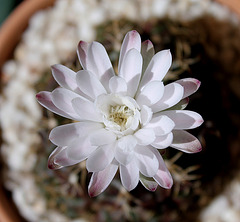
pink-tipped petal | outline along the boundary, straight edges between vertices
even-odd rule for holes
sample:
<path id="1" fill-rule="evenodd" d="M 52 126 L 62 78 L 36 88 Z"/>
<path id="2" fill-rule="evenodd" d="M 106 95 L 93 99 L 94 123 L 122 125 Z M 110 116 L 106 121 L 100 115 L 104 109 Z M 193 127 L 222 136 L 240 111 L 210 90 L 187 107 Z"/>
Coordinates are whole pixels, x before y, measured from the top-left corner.
<path id="1" fill-rule="evenodd" d="M 184 98 L 185 98 L 191 95 L 197 91 L 200 86 L 201 82 L 199 80 L 192 78 L 184 78 L 186 79 L 181 79 L 176 81 L 176 83 L 181 84 L 184 89 L 183 99 Z"/>
<path id="2" fill-rule="evenodd" d="M 98 195 L 104 191 L 109 185 L 117 172 L 118 166 L 116 163 L 111 163 L 102 171 L 98 172 L 94 172 L 91 177 L 91 179 L 88 188 L 88 192 L 90 197 L 93 197 Z"/>
<path id="3" fill-rule="evenodd" d="M 137 185 L 139 181 L 139 170 L 136 163 L 133 158 L 133 160 L 127 165 L 125 167 L 124 165 L 120 165 L 120 175 L 121 181 L 126 190 L 129 191 L 133 190 Z"/>
<path id="4" fill-rule="evenodd" d="M 53 170 L 60 169 L 61 169 L 62 167 L 69 166 L 73 165 L 80 162 L 77 160 L 70 159 L 67 155 L 66 151 L 67 149 L 67 147 L 57 147 L 51 154 L 49 157 L 48 162 L 48 168 Z"/>
<path id="5" fill-rule="evenodd" d="M 141 146 L 137 145 L 135 148 L 135 154 L 137 161 L 138 167 L 140 171 L 144 176 L 149 177 L 153 177 L 156 173 L 159 167 L 159 163 L 155 154 L 153 151 L 155 149 L 150 146 Z"/>
<path id="6" fill-rule="evenodd" d="M 171 50 L 162 50 L 154 55 L 148 66 L 145 71 L 142 79 L 140 85 L 140 89 L 148 83 L 148 82 L 153 81 L 162 81 L 162 80 L 168 71 L 171 65 L 172 61 L 172 57 L 170 51 Z"/>
<path id="7" fill-rule="evenodd" d="M 144 73 L 148 65 L 155 53 L 154 47 L 151 41 L 149 40 L 145 40 L 147 41 L 142 42 L 141 53 L 143 57 L 143 67 L 142 72 Z"/>
<path id="8" fill-rule="evenodd" d="M 109 88 L 111 93 L 117 93 L 124 94 L 124 96 L 127 92 L 127 85 L 126 81 L 122 78 L 118 76 L 114 76 L 110 79 L 109 84 Z"/>
<path id="9" fill-rule="evenodd" d="M 142 57 L 140 53 L 140 52 L 135 49 L 130 49 L 125 56 L 120 68 L 119 72 L 119 76 L 123 78 L 126 82 L 127 83 L 128 95 L 132 97 L 135 95 L 138 88 L 138 85 L 140 80 L 142 69 Z"/>
<path id="10" fill-rule="evenodd" d="M 196 153 L 201 151 L 202 149 L 202 147 L 198 139 L 194 136 L 186 131 L 182 130 L 173 130 L 173 141 L 171 145 L 171 147 L 172 147 L 186 153 Z"/>
<path id="11" fill-rule="evenodd" d="M 88 63 L 89 65 L 88 70 L 92 72 L 98 77 L 100 81 L 107 91 L 109 91 L 109 86 L 108 84 L 110 79 L 115 75 L 111 62 L 105 49 L 103 45 L 97 42 L 94 42 L 90 44 L 88 52 Z"/>
<path id="12" fill-rule="evenodd" d="M 191 129 L 195 128 L 199 126 L 203 123 L 203 119 L 202 119 L 201 115 L 195 112 L 187 110 L 171 110 L 167 111 L 160 112 L 162 113 L 160 114 L 165 115 L 169 117 L 175 124 L 174 130 L 175 129 Z"/>
<path id="13" fill-rule="evenodd" d="M 73 123 L 59 126 L 54 128 L 50 133 L 49 138 L 51 141 L 53 143 L 59 146 L 66 146 L 72 143 L 76 138 L 85 137 L 97 130 L 103 128 L 103 126 L 101 123 L 91 122 L 76 122 L 78 123 Z"/>
<path id="14" fill-rule="evenodd" d="M 76 73 L 70 69 L 60 64 L 56 64 L 51 67 L 52 69 L 52 74 L 57 83 L 62 87 L 73 91 L 77 90 L 78 87 L 76 83 Z"/>
<path id="15" fill-rule="evenodd" d="M 159 81 L 152 81 L 150 82 L 144 86 L 142 90 L 140 91 L 136 97 L 136 100 L 139 105 L 142 106 L 142 105 L 151 106 L 159 101 L 162 97 L 164 93 L 164 87 L 163 82 Z"/>
<path id="16" fill-rule="evenodd" d="M 154 150 L 154 151 L 159 163 L 159 167 L 156 174 L 154 175 L 154 179 L 160 186 L 164 188 L 169 189 L 171 188 L 173 184 L 173 180 L 171 175 L 165 164 L 165 163 L 162 157 L 158 151 L 159 150 Z"/>
<path id="17" fill-rule="evenodd" d="M 52 101 L 52 94 L 51 92 L 43 91 L 41 92 L 39 92 L 36 96 L 36 97 L 38 101 L 42 106 L 46 108 L 52 112 L 53 112 L 61 116 L 71 119 L 74 118 L 71 115 L 55 106 L 53 102 Z"/>
<path id="18" fill-rule="evenodd" d="M 95 100 L 99 95 L 107 93 L 105 89 L 99 80 L 94 74 L 89 71 L 85 70 L 82 70 L 77 73 L 76 80 L 77 84 L 81 91 L 87 95 L 94 100 Z"/>
<path id="19" fill-rule="evenodd" d="M 157 136 L 153 143 L 151 143 L 152 146 L 158 149 L 164 149 L 171 145 L 171 144 L 173 140 L 173 136 L 172 132 L 171 132 L 167 134 L 162 136 Z"/>
<path id="20" fill-rule="evenodd" d="M 179 102 L 182 98 L 183 94 L 183 87 L 179 84 L 175 83 L 171 83 L 167 85 L 164 88 L 163 96 L 162 97 L 157 103 L 152 106 L 151 107 L 154 113 L 158 112 L 173 106 Z"/>
<path id="21" fill-rule="evenodd" d="M 153 178 L 147 177 L 143 176 L 145 175 L 140 174 L 140 181 L 144 187 L 148 190 L 153 192 L 157 189 L 158 185 Z"/>
<path id="22" fill-rule="evenodd" d="M 119 60 L 118 67 L 120 68 L 122 65 L 122 63 L 128 51 L 132 49 L 136 49 L 139 53 L 141 49 L 141 38 L 138 32 L 134 30 L 129 32 L 125 35 L 125 36 L 121 47 Z M 120 70 L 117 71 L 120 73 Z"/>
<path id="23" fill-rule="evenodd" d="M 174 123 L 168 116 L 164 115 L 160 115 L 160 116 L 153 117 L 150 121 L 144 128 L 148 128 L 153 129 L 156 135 L 157 136 L 161 136 L 167 134 L 171 132 L 175 125 Z"/>
<path id="24" fill-rule="evenodd" d="M 89 44 L 88 43 L 84 41 L 80 41 L 78 45 L 77 54 L 81 65 L 83 69 L 87 69 L 88 68 L 87 63 L 87 56 Z"/>
<path id="25" fill-rule="evenodd" d="M 86 162 L 86 167 L 89 172 L 98 172 L 104 170 L 112 161 L 114 157 L 114 144 L 115 146 L 114 142 L 113 144 L 104 145 L 97 148 L 88 158 Z"/>

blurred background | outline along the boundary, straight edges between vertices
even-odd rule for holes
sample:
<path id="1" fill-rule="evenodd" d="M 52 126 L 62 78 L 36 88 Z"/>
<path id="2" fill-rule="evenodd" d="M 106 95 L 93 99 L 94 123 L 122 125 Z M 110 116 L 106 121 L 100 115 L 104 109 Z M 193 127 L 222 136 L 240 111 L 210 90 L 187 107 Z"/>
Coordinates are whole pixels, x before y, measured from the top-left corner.
<path id="1" fill-rule="evenodd" d="M 1 26 L 3 22 L 11 12 L 14 8 L 22 2 L 22 0 L 0 0 L 0 26 Z"/>

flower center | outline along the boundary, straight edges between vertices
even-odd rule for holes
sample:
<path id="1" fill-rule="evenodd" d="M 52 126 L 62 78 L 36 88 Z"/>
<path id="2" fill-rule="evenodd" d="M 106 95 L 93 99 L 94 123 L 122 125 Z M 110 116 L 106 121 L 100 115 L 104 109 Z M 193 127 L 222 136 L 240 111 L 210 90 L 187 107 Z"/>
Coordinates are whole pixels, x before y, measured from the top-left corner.
<path id="1" fill-rule="evenodd" d="M 102 115 L 104 124 L 106 129 L 111 131 L 115 133 L 120 139 L 122 136 L 132 134 L 139 126 L 140 118 L 139 107 L 135 100 L 132 98 L 127 96 L 123 96 L 120 94 L 116 94 L 112 93 L 114 94 L 103 94 L 98 96 L 96 101 L 95 103 L 97 111 Z"/>
<path id="2" fill-rule="evenodd" d="M 118 105 L 114 106 L 110 106 L 109 115 L 109 120 L 114 122 L 120 126 L 122 131 L 126 129 L 126 125 L 128 118 L 133 116 L 134 114 L 133 110 L 129 109 L 130 108 L 125 105 Z"/>

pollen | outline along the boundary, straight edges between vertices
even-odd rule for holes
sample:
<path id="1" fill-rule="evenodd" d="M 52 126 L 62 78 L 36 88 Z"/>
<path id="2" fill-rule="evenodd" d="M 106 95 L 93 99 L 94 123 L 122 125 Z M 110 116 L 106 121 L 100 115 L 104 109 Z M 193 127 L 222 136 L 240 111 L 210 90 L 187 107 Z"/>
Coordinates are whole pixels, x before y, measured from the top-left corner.
<path id="1" fill-rule="evenodd" d="M 126 129 L 126 125 L 128 118 L 134 115 L 134 112 L 130 108 L 125 105 L 119 105 L 115 106 L 110 106 L 109 116 L 109 120 L 114 122 L 120 126 L 122 131 Z"/>

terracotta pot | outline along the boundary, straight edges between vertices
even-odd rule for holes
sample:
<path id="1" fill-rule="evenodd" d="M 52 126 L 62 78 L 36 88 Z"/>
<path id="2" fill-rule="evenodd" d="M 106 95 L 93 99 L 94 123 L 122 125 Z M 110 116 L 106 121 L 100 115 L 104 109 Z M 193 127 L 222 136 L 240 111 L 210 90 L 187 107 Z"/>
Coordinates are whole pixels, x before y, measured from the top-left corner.
<path id="1" fill-rule="evenodd" d="M 11 55 L 15 47 L 19 41 L 21 37 L 22 32 L 24 31 L 28 24 L 29 18 L 37 11 L 41 9 L 46 8 L 52 5 L 55 0 L 27 0 L 20 4 L 7 19 L 2 26 L 0 30 L 0 71 L 3 64 Z M 10 200 L 9 194 L 5 190 L 2 185 L 2 180 L 0 180 L 0 222 L 18 222 L 23 221 L 17 212 L 16 208 Z"/>
<path id="2" fill-rule="evenodd" d="M 55 0 L 26 0 L 17 7 L 14 12 L 13 12 L 2 26 L 0 30 L 0 71 L 4 62 L 9 58 L 10 58 L 15 46 L 16 46 L 19 41 L 21 37 L 22 32 L 24 31 L 28 24 L 29 18 L 37 11 L 41 9 L 46 8 L 52 5 Z M 2 186 L 2 182 L 0 177 L 0 222 L 18 222 L 23 221 L 17 212 L 16 208 L 10 200 L 8 193 Z M 225 5 L 240 16 L 240 0 L 215 0 Z M 1 78 L 1 72 L 0 75 Z"/>
<path id="3" fill-rule="evenodd" d="M 240 1 L 238 0 L 215 0 L 218 2 L 222 4 L 227 6 L 228 7 L 240 17 Z"/>

